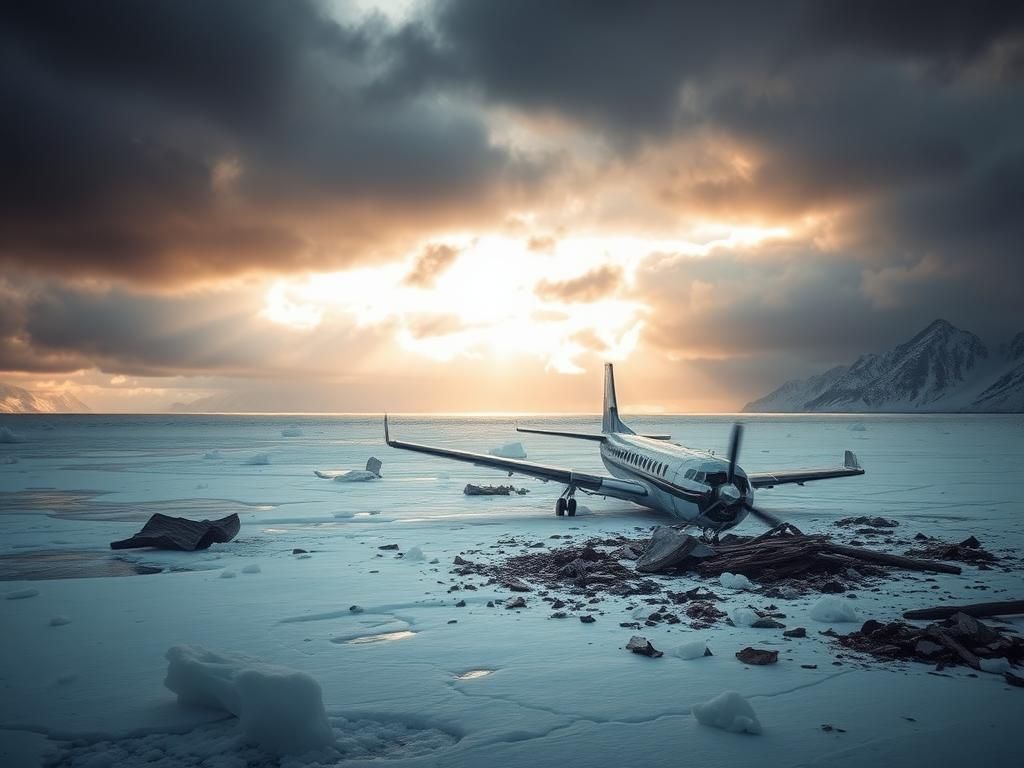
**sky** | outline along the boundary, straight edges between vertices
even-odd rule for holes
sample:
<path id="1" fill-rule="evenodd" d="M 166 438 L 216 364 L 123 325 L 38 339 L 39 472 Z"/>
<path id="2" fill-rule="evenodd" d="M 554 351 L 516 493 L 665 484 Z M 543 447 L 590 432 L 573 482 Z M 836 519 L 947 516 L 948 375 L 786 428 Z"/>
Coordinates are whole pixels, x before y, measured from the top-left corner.
<path id="1" fill-rule="evenodd" d="M 729 412 L 785 382 L 902 342 L 939 316 L 996 344 L 1023 330 L 1024 158 L 1024 3 L 854 0 L 640 3 L 464 0 L 375 2 L 100 0 L 16 4 L 6 10 L 0 45 L 0 381 L 40 391 L 67 391 L 99 411 L 157 411 L 198 401 L 230 411 L 593 412 L 599 408 L 602 362 L 616 361 L 621 406 L 631 412 Z"/>

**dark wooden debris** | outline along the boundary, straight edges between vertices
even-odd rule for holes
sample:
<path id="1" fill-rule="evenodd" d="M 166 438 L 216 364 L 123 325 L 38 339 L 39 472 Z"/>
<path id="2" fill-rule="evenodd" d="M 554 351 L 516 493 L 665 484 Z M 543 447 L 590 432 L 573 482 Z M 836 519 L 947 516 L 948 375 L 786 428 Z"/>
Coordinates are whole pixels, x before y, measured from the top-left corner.
<path id="1" fill-rule="evenodd" d="M 214 543 L 225 543 L 232 540 L 240 530 L 240 520 L 236 513 L 214 521 L 207 520 L 197 521 L 157 513 L 152 515 L 140 531 L 130 538 L 109 543 L 113 550 L 150 547 L 172 550 L 191 551 L 207 549 Z"/>
<path id="2" fill-rule="evenodd" d="M 978 618 L 1024 614 L 1024 600 L 1005 601 L 949 606 L 940 606 L 932 608 L 912 610 L 904 612 L 903 617 L 912 620 L 929 620 L 946 618 L 957 613 L 961 613 Z"/>

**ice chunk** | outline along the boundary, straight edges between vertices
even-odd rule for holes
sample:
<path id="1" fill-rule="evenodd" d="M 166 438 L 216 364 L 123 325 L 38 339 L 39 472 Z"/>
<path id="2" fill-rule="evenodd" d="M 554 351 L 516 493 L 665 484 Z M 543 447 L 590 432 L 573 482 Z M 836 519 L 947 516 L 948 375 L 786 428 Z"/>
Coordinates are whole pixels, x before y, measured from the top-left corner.
<path id="1" fill-rule="evenodd" d="M 689 660 L 705 657 L 707 655 L 707 644 L 705 640 L 697 640 L 685 643 L 674 650 L 674 655 L 682 659 Z"/>
<path id="2" fill-rule="evenodd" d="M 727 572 L 723 572 L 719 578 L 719 582 L 723 587 L 740 590 L 752 589 L 756 587 L 747 577 L 741 574 L 735 574 Z"/>
<path id="3" fill-rule="evenodd" d="M 1008 660 L 1003 657 L 998 658 L 983 658 L 979 659 L 979 666 L 982 671 L 997 674 L 1002 674 L 1010 670 L 1011 666 Z"/>
<path id="4" fill-rule="evenodd" d="M 302 429 L 295 427 L 290 428 L 286 428 L 281 430 L 281 437 L 301 437 L 304 433 Z"/>
<path id="5" fill-rule="evenodd" d="M 221 453 L 219 449 L 215 449 L 204 453 L 203 458 L 208 460 L 213 459 L 221 459 Z"/>
<path id="6" fill-rule="evenodd" d="M 423 561 L 425 558 L 424 554 L 421 548 L 417 546 L 414 546 L 409 549 L 404 558 L 407 561 Z"/>
<path id="7" fill-rule="evenodd" d="M 334 745 L 335 739 L 324 709 L 321 688 L 313 678 L 300 671 L 268 665 L 248 657 L 214 653 L 199 647 L 177 646 L 168 649 L 166 657 L 169 662 L 165 686 L 178 695 L 180 703 L 225 710 L 238 717 L 246 739 L 271 752 L 295 754 L 324 749 Z"/>
<path id="8" fill-rule="evenodd" d="M 513 459 L 527 459 L 527 453 L 521 442 L 511 442 L 490 450 L 489 454 L 497 457 Z"/>
<path id="9" fill-rule="evenodd" d="M 333 477 L 334 481 L 346 483 L 351 482 L 364 482 L 379 479 L 378 475 L 372 472 L 365 470 L 350 470 L 337 475 Z"/>
<path id="10" fill-rule="evenodd" d="M 810 611 L 810 616 L 813 620 L 824 623 L 860 622 L 860 618 L 855 608 L 848 599 L 838 597 L 834 595 L 825 595 L 816 602 Z"/>
<path id="11" fill-rule="evenodd" d="M 231 570 L 222 570 L 218 578 L 225 579 L 231 579 L 236 578 L 236 573 Z"/>
<path id="12" fill-rule="evenodd" d="M 271 461 L 270 455 L 266 453 L 262 453 L 258 454 L 255 454 L 245 461 L 245 465 L 269 465 Z"/>
<path id="13" fill-rule="evenodd" d="M 697 720 L 701 724 L 735 733 L 761 734 L 762 729 L 755 713 L 748 701 L 735 691 L 725 691 L 709 701 L 691 706 L 691 712 Z"/>
<path id="14" fill-rule="evenodd" d="M 730 613 L 730 617 L 735 625 L 747 627 L 751 626 L 761 618 L 753 609 L 746 607 L 734 608 Z"/>
<path id="15" fill-rule="evenodd" d="M 257 574 L 261 573 L 261 569 L 259 564 L 251 564 L 243 567 L 240 571 L 244 574 Z"/>
<path id="16" fill-rule="evenodd" d="M 39 595 L 39 591 L 33 588 L 24 589 L 8 592 L 4 595 L 6 600 L 14 600 L 31 598 Z"/>
<path id="17" fill-rule="evenodd" d="M 14 432 L 5 426 L 0 426 L 0 443 L 18 443 L 25 442 L 21 435 Z"/>

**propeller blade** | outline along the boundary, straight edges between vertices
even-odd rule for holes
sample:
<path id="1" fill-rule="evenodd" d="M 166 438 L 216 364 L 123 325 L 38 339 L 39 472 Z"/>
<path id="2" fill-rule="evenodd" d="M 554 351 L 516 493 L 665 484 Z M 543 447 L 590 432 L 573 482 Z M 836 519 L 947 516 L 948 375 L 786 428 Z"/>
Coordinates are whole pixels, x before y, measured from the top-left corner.
<path id="1" fill-rule="evenodd" d="M 780 518 L 771 513 L 753 506 L 750 504 L 744 504 L 744 507 L 753 515 L 765 524 L 773 528 L 783 524 L 785 522 Z"/>
<path id="2" fill-rule="evenodd" d="M 731 436 L 729 451 L 729 463 L 728 467 L 727 480 L 730 484 L 733 483 L 743 431 L 743 427 L 741 423 L 734 424 Z"/>

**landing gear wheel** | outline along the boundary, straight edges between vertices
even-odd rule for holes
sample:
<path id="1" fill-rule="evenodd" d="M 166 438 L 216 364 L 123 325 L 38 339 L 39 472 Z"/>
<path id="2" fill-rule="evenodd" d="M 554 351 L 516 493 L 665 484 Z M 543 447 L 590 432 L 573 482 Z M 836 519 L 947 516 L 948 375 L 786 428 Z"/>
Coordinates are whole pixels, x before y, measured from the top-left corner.
<path id="1" fill-rule="evenodd" d="M 559 497 L 556 502 L 555 510 L 556 516 L 562 516 L 566 513 L 567 507 L 567 500 L 563 497 Z M 574 514 L 575 510 L 574 508 L 570 514 Z"/>
<path id="2" fill-rule="evenodd" d="M 577 502 L 575 498 L 569 498 L 567 501 L 567 507 L 566 509 L 568 516 L 575 516 L 577 509 Z"/>

